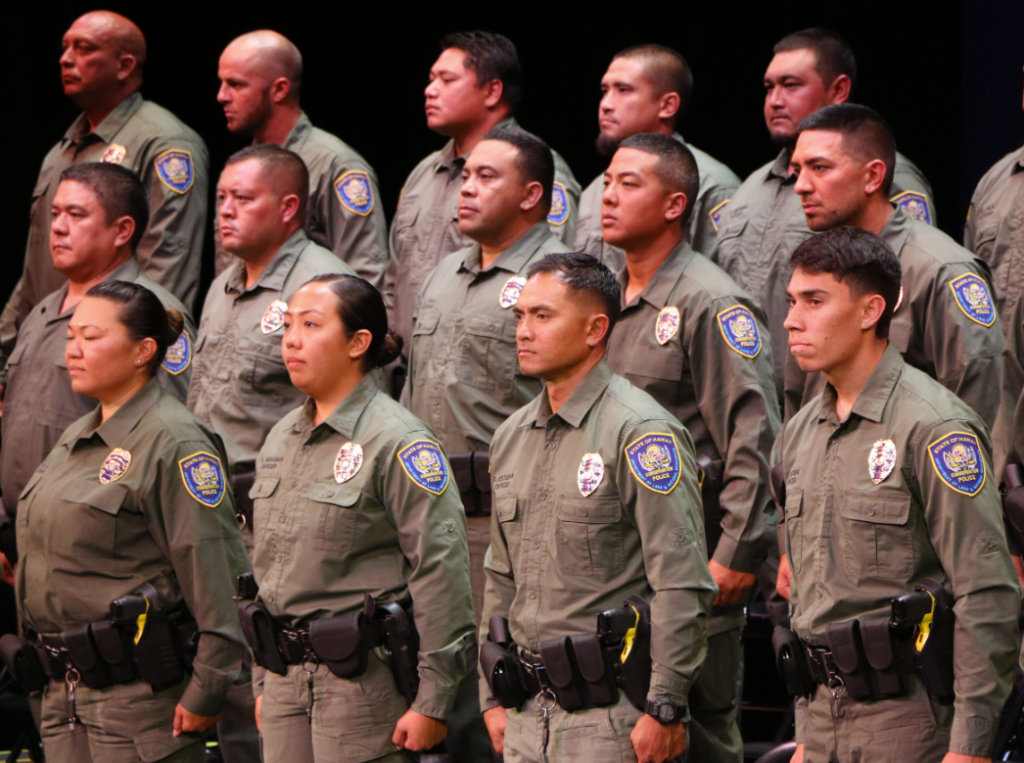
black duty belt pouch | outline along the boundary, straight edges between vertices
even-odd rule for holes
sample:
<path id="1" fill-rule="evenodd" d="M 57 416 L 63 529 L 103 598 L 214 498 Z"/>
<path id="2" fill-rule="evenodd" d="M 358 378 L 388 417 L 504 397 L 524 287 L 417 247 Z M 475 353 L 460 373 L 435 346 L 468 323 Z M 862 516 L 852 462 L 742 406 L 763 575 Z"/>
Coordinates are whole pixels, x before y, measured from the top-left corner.
<path id="1" fill-rule="evenodd" d="M 90 630 L 94 645 L 102 662 L 107 666 L 113 684 L 124 684 L 135 680 L 139 677 L 132 658 L 132 648 L 131 637 L 126 634 L 122 628 L 118 628 L 111 621 L 103 621 L 91 624 Z"/>
<path id="2" fill-rule="evenodd" d="M 318 659 L 327 666 L 331 673 L 340 678 L 353 678 L 364 674 L 368 666 L 368 656 L 371 647 L 363 637 L 362 611 L 338 617 L 311 621 L 309 630 L 311 647 Z"/>
<path id="3" fill-rule="evenodd" d="M 243 633 L 253 653 L 253 660 L 259 665 L 279 675 L 287 675 L 288 668 L 277 647 L 278 639 L 281 632 L 281 627 L 262 603 L 248 600 L 238 602 L 238 612 Z"/>
<path id="4" fill-rule="evenodd" d="M 610 661 L 607 652 L 603 647 L 596 634 L 581 634 L 570 637 L 575 660 L 585 697 L 586 707 L 602 707 L 614 704 L 618 701 L 618 688 L 615 672 L 615 663 Z"/>
<path id="5" fill-rule="evenodd" d="M 362 627 L 365 647 L 368 651 L 380 645 L 384 646 L 388 665 L 397 686 L 408 706 L 414 705 L 418 692 L 420 679 L 418 670 L 419 640 L 411 607 L 408 611 L 397 602 L 378 602 L 366 593 L 364 603 Z"/>
<path id="6" fill-rule="evenodd" d="M 854 699 L 860 701 L 874 698 L 871 684 L 868 675 L 869 670 L 862 646 L 858 619 L 840 623 L 832 623 L 826 627 L 826 639 L 834 661 L 849 695 Z"/>
<path id="7" fill-rule="evenodd" d="M 861 620 L 859 630 L 865 658 L 867 663 L 869 680 L 872 685 L 874 699 L 883 699 L 903 696 L 909 693 L 898 645 L 894 645 L 890 631 L 889 619 L 877 619 Z"/>
<path id="8" fill-rule="evenodd" d="M 540 654 L 547 678 L 558 703 L 565 711 L 570 712 L 586 707 L 583 687 L 573 664 L 572 649 L 570 638 L 566 636 L 541 642 L 539 646 Z"/>
<path id="9" fill-rule="evenodd" d="M 488 638 L 481 647 L 480 658 L 484 676 L 493 695 L 504 708 L 518 710 L 528 698 L 521 676 L 515 644 L 510 634 L 507 619 L 499 616 L 494 616 L 490 619 Z"/>
<path id="10" fill-rule="evenodd" d="M 721 522 L 726 513 L 721 506 L 720 501 L 724 463 L 720 460 L 714 461 L 705 455 L 701 455 L 696 458 L 702 473 L 701 486 L 706 543 L 709 554 L 716 548 L 722 534 Z"/>
<path id="11" fill-rule="evenodd" d="M 474 484 L 479 492 L 479 512 L 484 515 L 490 515 L 492 510 L 491 481 L 489 451 L 474 451 L 472 455 L 473 473 Z"/>
<path id="12" fill-rule="evenodd" d="M 786 499 L 786 486 L 784 470 L 782 463 L 780 462 L 773 467 L 770 472 L 770 489 L 777 508 L 780 512 L 784 511 Z"/>
<path id="13" fill-rule="evenodd" d="M 112 678 L 106 664 L 93 644 L 89 632 L 90 626 L 86 624 L 68 630 L 61 633 L 61 639 L 70 657 L 72 664 L 80 675 L 83 683 L 91 689 L 102 689 L 112 684 Z"/>
<path id="14" fill-rule="evenodd" d="M 773 633 L 772 644 L 775 653 L 777 671 L 785 683 L 788 694 L 797 697 L 808 697 L 813 694 L 817 686 L 812 676 L 808 665 L 803 646 L 795 632 L 782 626 L 776 626 Z"/>
<path id="15" fill-rule="evenodd" d="M 0 656 L 11 673 L 25 691 L 29 693 L 42 690 L 48 684 L 48 678 L 36 647 L 32 644 L 14 634 L 5 634 L 0 639 Z"/>
<path id="16" fill-rule="evenodd" d="M 459 490 L 466 515 L 473 516 L 479 513 L 479 495 L 473 484 L 472 452 L 450 455 L 449 461 L 454 479 Z"/>
<path id="17" fill-rule="evenodd" d="M 621 675 L 622 688 L 632 705 L 643 712 L 649 690 L 652 671 L 651 642 L 651 617 L 650 602 L 635 594 L 626 601 L 627 606 L 631 605 L 640 614 L 631 648 L 621 668 Z"/>
<path id="18" fill-rule="evenodd" d="M 952 596 L 942 585 L 931 579 L 926 579 L 922 584 L 915 586 L 915 590 L 927 590 L 935 599 L 934 612 L 929 634 L 923 649 L 916 653 L 916 668 L 928 694 L 936 700 L 946 703 L 950 702 L 955 698 L 953 663 L 955 615 Z"/>

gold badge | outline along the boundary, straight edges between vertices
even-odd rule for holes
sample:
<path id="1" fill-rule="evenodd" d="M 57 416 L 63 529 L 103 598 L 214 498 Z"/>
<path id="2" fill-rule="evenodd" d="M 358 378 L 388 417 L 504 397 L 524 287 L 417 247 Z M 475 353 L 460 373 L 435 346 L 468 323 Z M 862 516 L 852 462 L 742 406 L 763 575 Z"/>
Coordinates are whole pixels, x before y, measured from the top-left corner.
<path id="1" fill-rule="evenodd" d="M 132 459 L 131 452 L 120 448 L 115 448 L 106 458 L 101 466 L 99 477 L 100 484 L 109 484 L 119 479 L 125 474 L 129 467 Z"/>
<path id="2" fill-rule="evenodd" d="M 578 487 L 583 496 L 587 497 L 595 491 L 603 479 L 604 473 L 604 465 L 602 457 L 599 453 L 587 453 L 582 458 L 577 477 Z"/>
<path id="3" fill-rule="evenodd" d="M 284 322 L 284 314 L 287 309 L 287 304 L 279 300 L 274 300 L 267 308 L 261 320 L 261 329 L 263 334 L 270 334 L 276 331 L 282 327 Z"/>
<path id="4" fill-rule="evenodd" d="M 117 144 L 110 144 L 104 153 L 101 160 L 104 163 L 109 163 L 119 165 L 122 163 L 126 156 L 126 149 L 124 146 Z"/>
<path id="5" fill-rule="evenodd" d="M 363 463 L 363 449 L 358 443 L 350 442 L 341 446 L 334 464 L 334 477 L 337 483 L 341 484 L 348 481 L 357 474 Z"/>
<path id="6" fill-rule="evenodd" d="M 501 307 L 507 309 L 515 305 L 518 300 L 522 290 L 526 283 L 526 279 L 519 276 L 512 276 L 505 284 L 500 294 L 499 301 Z"/>
<path id="7" fill-rule="evenodd" d="M 677 334 L 680 322 L 680 314 L 678 309 L 674 306 L 669 306 L 661 310 L 656 321 L 656 339 L 660 345 L 664 345 L 669 341 Z"/>
<path id="8" fill-rule="evenodd" d="M 894 468 L 897 456 L 896 447 L 893 440 L 877 440 L 872 447 L 868 458 L 869 474 L 874 484 L 879 484 L 887 478 Z"/>

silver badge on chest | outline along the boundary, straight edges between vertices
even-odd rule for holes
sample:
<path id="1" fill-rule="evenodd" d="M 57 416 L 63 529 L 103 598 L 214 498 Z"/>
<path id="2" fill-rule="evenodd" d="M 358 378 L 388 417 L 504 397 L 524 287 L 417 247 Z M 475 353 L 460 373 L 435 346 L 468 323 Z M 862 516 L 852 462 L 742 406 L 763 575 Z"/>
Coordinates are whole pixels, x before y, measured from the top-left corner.
<path id="1" fill-rule="evenodd" d="M 677 334 L 680 323 L 680 311 L 674 306 L 670 306 L 664 308 L 659 312 L 656 323 L 655 331 L 657 340 L 660 345 L 664 345 L 669 341 Z"/>
<path id="2" fill-rule="evenodd" d="M 361 445 L 354 442 L 350 442 L 341 446 L 334 464 L 334 476 L 336 483 L 341 484 L 348 481 L 357 474 L 363 463 L 363 451 Z"/>
<path id="3" fill-rule="evenodd" d="M 287 304 L 280 300 L 274 300 L 267 308 L 261 320 L 261 329 L 263 334 L 270 334 L 276 331 L 282 327 L 284 323 L 284 314 L 287 310 Z"/>
<path id="4" fill-rule="evenodd" d="M 526 279 L 519 276 L 514 276 L 507 281 L 502 289 L 499 298 L 500 306 L 504 309 L 510 308 L 516 304 L 518 300 L 522 290 L 526 283 Z"/>
<path id="5" fill-rule="evenodd" d="M 125 449 L 115 448 L 106 458 L 102 464 L 99 475 L 99 480 L 101 484 L 109 484 L 118 480 L 125 474 L 129 467 L 132 459 L 131 453 Z"/>
<path id="6" fill-rule="evenodd" d="M 582 495 L 586 497 L 593 493 L 601 483 L 605 472 L 603 460 L 599 453 L 587 453 L 582 458 L 578 472 L 577 481 L 578 487 Z"/>
<path id="7" fill-rule="evenodd" d="M 893 441 L 887 439 L 876 441 L 873 445 L 868 458 L 869 474 L 874 484 L 879 484 L 885 480 L 894 469 L 897 456 L 896 447 Z"/>

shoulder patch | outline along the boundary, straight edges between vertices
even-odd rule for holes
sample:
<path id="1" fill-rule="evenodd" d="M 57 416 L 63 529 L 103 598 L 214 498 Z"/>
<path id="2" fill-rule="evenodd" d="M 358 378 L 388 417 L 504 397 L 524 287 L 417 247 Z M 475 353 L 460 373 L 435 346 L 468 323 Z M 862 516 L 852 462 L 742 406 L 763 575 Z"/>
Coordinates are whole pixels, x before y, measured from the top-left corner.
<path id="1" fill-rule="evenodd" d="M 891 198 L 890 201 L 900 207 L 911 217 L 915 219 L 933 225 L 928 197 L 923 193 L 915 191 L 906 191 Z"/>
<path id="2" fill-rule="evenodd" d="M 625 453 L 634 477 L 643 485 L 652 491 L 662 494 L 670 494 L 681 478 L 681 466 L 678 447 L 675 437 L 669 433 L 651 433 L 643 436 L 626 446 Z"/>
<path id="3" fill-rule="evenodd" d="M 369 174 L 361 170 L 350 170 L 339 176 L 334 183 L 334 188 L 340 202 L 344 208 L 353 213 L 362 216 L 368 216 L 373 209 L 375 201 Z"/>
<path id="4" fill-rule="evenodd" d="M 200 503 L 211 508 L 219 506 L 225 494 L 225 480 L 224 473 L 220 459 L 216 456 L 206 452 L 198 452 L 179 461 L 180 472 L 185 486 L 190 495 Z"/>
<path id="5" fill-rule="evenodd" d="M 564 184 L 560 182 L 554 182 L 552 192 L 551 207 L 547 220 L 551 225 L 560 226 L 564 224 L 568 219 L 570 214 L 570 201 Z"/>
<path id="6" fill-rule="evenodd" d="M 717 318 L 722 335 L 731 349 L 747 358 L 754 358 L 759 354 L 761 347 L 761 340 L 755 318 L 749 309 L 741 305 L 735 305 L 717 314 Z"/>
<path id="7" fill-rule="evenodd" d="M 170 189 L 180 194 L 186 193 L 192 186 L 194 179 L 194 174 L 192 157 L 189 151 L 181 149 L 171 149 L 158 155 L 154 161 L 160 181 Z"/>
<path id="8" fill-rule="evenodd" d="M 168 347 L 164 360 L 161 366 L 164 370 L 173 375 L 179 375 L 189 367 L 192 359 L 192 347 L 191 340 L 187 332 L 183 330 L 174 344 Z"/>
<path id="9" fill-rule="evenodd" d="M 710 210 L 708 214 L 710 220 L 716 232 L 720 230 L 721 217 L 727 204 L 731 201 L 731 199 L 727 199 L 720 203 Z"/>
<path id="10" fill-rule="evenodd" d="M 124 160 L 126 156 L 126 148 L 119 144 L 114 143 L 109 145 L 105 151 L 100 162 L 120 165 Z"/>
<path id="11" fill-rule="evenodd" d="M 428 440 L 417 440 L 400 451 L 397 455 L 406 473 L 413 482 L 425 490 L 436 495 L 441 495 L 446 489 L 449 479 L 449 470 L 447 462 L 439 446 L 436 442 Z"/>
<path id="12" fill-rule="evenodd" d="M 980 492 L 986 482 L 986 469 L 981 448 L 975 435 L 965 432 L 953 432 L 933 442 L 928 447 L 928 452 L 937 475 L 946 485 L 955 491 L 973 497 Z"/>
<path id="13" fill-rule="evenodd" d="M 996 312 L 987 285 L 984 280 L 975 274 L 968 273 L 951 280 L 949 285 L 955 297 L 957 304 L 965 315 L 973 321 L 986 327 L 990 327 L 996 322 Z"/>

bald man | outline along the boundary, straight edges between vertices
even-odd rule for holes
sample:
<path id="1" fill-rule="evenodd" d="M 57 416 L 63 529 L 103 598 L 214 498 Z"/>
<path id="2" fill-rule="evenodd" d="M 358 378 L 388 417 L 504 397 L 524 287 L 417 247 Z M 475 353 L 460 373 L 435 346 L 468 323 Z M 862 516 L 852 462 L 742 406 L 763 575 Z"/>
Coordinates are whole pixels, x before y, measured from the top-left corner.
<path id="1" fill-rule="evenodd" d="M 145 38 L 133 21 L 114 13 L 102 11 L 85 14 L 76 20 L 64 35 L 60 67 L 64 93 L 83 111 L 45 158 L 32 197 L 29 230 L 22 275 L 0 318 L 0 346 L 12 347 L 21 323 L 36 304 L 65 285 L 66 279 L 54 267 L 49 248 L 51 209 L 61 173 L 70 166 L 88 162 L 104 162 L 122 165 L 137 173 L 147 190 L 151 216 L 137 251 L 138 264 L 147 276 L 173 294 L 191 310 L 197 297 L 207 206 L 209 156 L 201 137 L 164 108 L 142 98 L 143 66 L 147 59 Z M 6 353 L 0 350 L 0 366 L 6 365 Z"/>
<path id="2" fill-rule="evenodd" d="M 376 173 L 362 156 L 334 135 L 313 126 L 299 104 L 303 68 L 301 53 L 291 41 L 273 30 L 260 30 L 240 36 L 230 43 L 220 57 L 218 74 L 221 83 L 217 99 L 224 109 L 228 130 L 235 135 L 252 136 L 254 144 L 273 143 L 297 153 L 307 165 L 310 177 L 310 192 L 305 231 L 309 239 L 332 252 L 361 276 L 380 289 L 388 263 L 387 224 L 379 196 Z M 219 275 L 231 263 L 232 257 L 218 245 L 216 270 Z"/>

